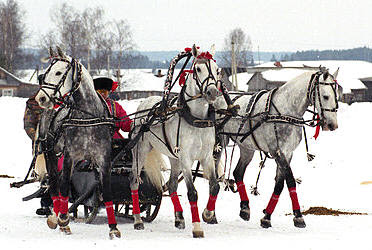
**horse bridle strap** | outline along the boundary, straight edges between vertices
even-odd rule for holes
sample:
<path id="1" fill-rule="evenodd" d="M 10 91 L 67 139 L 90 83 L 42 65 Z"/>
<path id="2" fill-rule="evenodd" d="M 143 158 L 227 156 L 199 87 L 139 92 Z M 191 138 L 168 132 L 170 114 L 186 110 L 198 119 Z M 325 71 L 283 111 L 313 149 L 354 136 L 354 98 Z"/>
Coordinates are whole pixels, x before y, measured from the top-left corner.
<path id="1" fill-rule="evenodd" d="M 215 111 L 213 106 L 209 105 L 208 115 L 208 119 L 203 119 L 196 117 L 191 114 L 191 112 L 184 95 L 185 93 L 186 85 L 184 85 L 181 90 L 179 96 L 178 103 L 178 107 L 181 107 L 177 111 L 181 117 L 185 119 L 186 122 L 192 126 L 200 128 L 213 127 L 215 124 Z"/>
<path id="2" fill-rule="evenodd" d="M 82 66 L 73 57 L 70 61 L 64 58 L 54 57 L 52 60 L 51 64 L 44 74 L 41 80 L 42 84 L 40 90 L 43 91 L 54 104 L 65 104 L 66 96 L 70 96 L 80 87 Z M 58 61 L 62 61 L 68 63 L 66 70 L 57 84 L 45 82 L 45 77 L 49 72 L 54 64 L 58 62 Z M 70 70 L 72 70 L 71 78 L 72 82 L 72 87 L 70 91 L 64 95 L 60 92 L 61 87 L 64 86 L 65 81 Z M 50 89 L 54 90 L 53 97 L 52 97 L 43 89 Z M 76 80 L 74 77 L 75 73 L 77 75 Z M 59 95 L 59 97 L 56 97 L 57 92 Z"/>

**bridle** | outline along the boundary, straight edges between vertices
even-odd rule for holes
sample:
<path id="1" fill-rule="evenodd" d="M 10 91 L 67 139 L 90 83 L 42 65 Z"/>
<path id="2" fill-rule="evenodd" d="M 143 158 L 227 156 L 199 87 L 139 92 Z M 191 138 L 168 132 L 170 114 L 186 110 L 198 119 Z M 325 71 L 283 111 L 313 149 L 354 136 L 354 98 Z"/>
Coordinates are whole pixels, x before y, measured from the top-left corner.
<path id="1" fill-rule="evenodd" d="M 59 104 L 66 104 L 66 96 L 70 96 L 77 91 L 80 86 L 81 82 L 82 68 L 81 64 L 73 58 L 69 61 L 68 59 L 59 57 L 53 57 L 50 65 L 46 71 L 42 76 L 41 81 L 40 91 L 44 92 L 45 95 L 51 100 L 54 105 Z M 67 63 L 66 70 L 57 84 L 46 82 L 45 79 L 46 75 L 50 72 L 53 66 L 60 61 Z M 70 91 L 63 95 L 60 90 L 65 84 L 67 76 L 70 71 L 72 71 L 71 78 L 72 86 Z M 50 96 L 45 89 L 50 89 L 54 91 Z"/>
<path id="2" fill-rule="evenodd" d="M 320 115 L 320 121 L 322 121 L 324 117 L 324 112 L 337 112 L 338 108 L 338 103 L 336 90 L 337 88 L 337 81 L 333 79 L 333 81 L 334 82 L 326 82 L 320 81 L 320 76 L 324 75 L 325 77 L 323 78 L 331 77 L 333 78 L 333 76 L 323 69 L 322 69 L 312 75 L 309 82 L 307 94 L 307 98 L 310 103 L 310 107 L 312 104 L 314 107 L 314 111 L 312 112 L 315 116 L 316 110 L 315 104 L 316 102 L 316 96 L 318 97 L 319 107 L 321 112 Z M 333 90 L 335 103 L 335 107 L 330 109 L 328 108 L 324 108 L 321 99 L 320 92 L 320 88 L 319 90 L 320 85 L 330 86 Z"/>
<path id="3" fill-rule="evenodd" d="M 219 82 L 214 76 L 211 69 L 211 64 L 210 60 L 214 60 L 213 59 L 201 58 L 197 58 L 194 62 L 191 70 L 187 72 L 192 73 L 193 81 L 194 79 L 196 84 L 199 89 L 199 94 L 195 96 L 190 95 L 185 91 L 184 93 L 189 97 L 192 99 L 196 99 L 198 98 L 205 97 L 207 90 L 209 86 L 214 85 L 219 89 L 220 80 Z M 199 76 L 196 69 L 197 64 L 204 64 L 206 67 L 208 71 L 208 76 L 202 81 Z M 187 78 L 186 81 L 187 83 Z"/>

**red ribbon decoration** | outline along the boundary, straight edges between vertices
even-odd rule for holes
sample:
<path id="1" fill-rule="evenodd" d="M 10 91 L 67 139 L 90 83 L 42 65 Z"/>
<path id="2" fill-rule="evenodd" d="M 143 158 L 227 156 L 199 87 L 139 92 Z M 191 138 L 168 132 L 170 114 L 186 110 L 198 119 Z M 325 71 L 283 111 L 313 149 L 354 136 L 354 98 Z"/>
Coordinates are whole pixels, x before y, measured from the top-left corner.
<path id="1" fill-rule="evenodd" d="M 179 84 L 181 87 L 185 85 L 186 79 L 186 73 L 192 73 L 195 71 L 191 70 L 183 70 L 180 76 L 179 80 Z"/>
<path id="2" fill-rule="evenodd" d="M 112 87 L 111 91 L 114 92 L 116 90 L 118 86 L 118 82 L 113 81 L 112 86 Z"/>
<path id="3" fill-rule="evenodd" d="M 318 138 L 320 131 L 320 121 L 319 120 L 320 118 L 318 114 L 317 117 L 318 122 L 316 126 L 316 130 L 314 136 L 312 136 L 316 139 L 315 140 Z"/>

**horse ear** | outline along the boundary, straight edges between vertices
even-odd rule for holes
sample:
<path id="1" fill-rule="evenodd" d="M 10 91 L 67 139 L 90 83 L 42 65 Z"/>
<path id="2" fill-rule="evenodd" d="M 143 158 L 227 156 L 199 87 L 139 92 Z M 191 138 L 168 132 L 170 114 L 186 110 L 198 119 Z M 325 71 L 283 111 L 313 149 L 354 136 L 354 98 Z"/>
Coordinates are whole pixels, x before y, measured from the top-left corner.
<path id="1" fill-rule="evenodd" d="M 55 57 L 56 55 L 52 48 L 53 47 L 49 47 L 49 53 L 50 57 Z"/>
<path id="2" fill-rule="evenodd" d="M 333 77 L 336 81 L 338 74 L 339 70 L 339 66 L 338 69 L 333 73 Z"/>
<path id="3" fill-rule="evenodd" d="M 212 58 L 215 54 L 215 50 L 216 52 L 215 48 L 215 44 L 213 44 L 210 49 L 210 53 L 212 56 Z"/>
<path id="4" fill-rule="evenodd" d="M 66 57 L 59 46 L 55 46 L 57 47 L 58 54 L 61 58 L 65 58 Z"/>
<path id="5" fill-rule="evenodd" d="M 200 53 L 198 49 L 195 44 L 194 44 L 192 48 L 192 53 L 194 57 L 200 56 L 199 55 Z"/>

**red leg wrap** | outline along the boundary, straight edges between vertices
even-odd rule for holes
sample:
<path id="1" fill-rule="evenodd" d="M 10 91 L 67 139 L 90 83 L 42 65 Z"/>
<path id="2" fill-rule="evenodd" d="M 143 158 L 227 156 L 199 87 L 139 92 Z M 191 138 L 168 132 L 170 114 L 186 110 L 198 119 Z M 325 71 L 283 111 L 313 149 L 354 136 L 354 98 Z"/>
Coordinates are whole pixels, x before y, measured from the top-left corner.
<path id="1" fill-rule="evenodd" d="M 57 216 L 58 216 L 60 209 L 60 200 L 59 196 L 54 196 L 53 198 L 52 196 L 53 206 L 53 210 L 56 215 Z"/>
<path id="2" fill-rule="evenodd" d="M 170 196 L 174 207 L 174 211 L 177 212 L 183 212 L 183 210 L 180 203 L 179 198 L 177 194 L 177 192 L 173 192 Z"/>
<path id="3" fill-rule="evenodd" d="M 68 202 L 69 198 L 67 195 L 66 197 L 60 196 L 60 211 L 58 211 L 62 214 L 67 214 L 68 212 Z"/>
<path id="4" fill-rule="evenodd" d="M 192 216 L 192 220 L 193 224 L 195 222 L 200 222 L 200 218 L 199 216 L 197 202 L 190 202 Z"/>
<path id="5" fill-rule="evenodd" d="M 139 201 L 139 199 L 138 190 L 132 190 L 131 192 L 132 196 L 133 206 L 133 214 L 140 214 Z"/>
<path id="6" fill-rule="evenodd" d="M 289 188 L 290 197 L 292 202 L 292 206 L 293 210 L 299 210 L 300 208 L 300 206 L 298 200 L 296 189 L 295 187 L 291 187 L 293 188 Z"/>
<path id="7" fill-rule="evenodd" d="M 110 202 L 106 202 L 104 203 L 105 205 L 107 214 L 108 222 L 109 225 L 113 224 L 117 224 L 115 217 L 113 205 L 113 203 L 111 200 Z"/>
<path id="8" fill-rule="evenodd" d="M 237 185 L 238 191 L 242 202 L 243 201 L 247 201 L 249 200 L 246 192 L 245 183 L 244 185 L 243 181 L 239 181 L 238 183 L 237 181 Z"/>
<path id="9" fill-rule="evenodd" d="M 266 213 L 271 214 L 272 214 L 277 204 L 279 197 L 279 195 L 272 194 L 272 196 L 268 204 L 266 209 Z"/>
<path id="10" fill-rule="evenodd" d="M 215 205 L 217 198 L 217 196 L 214 196 L 210 195 L 207 206 L 207 209 L 210 211 L 214 211 L 215 209 Z"/>

